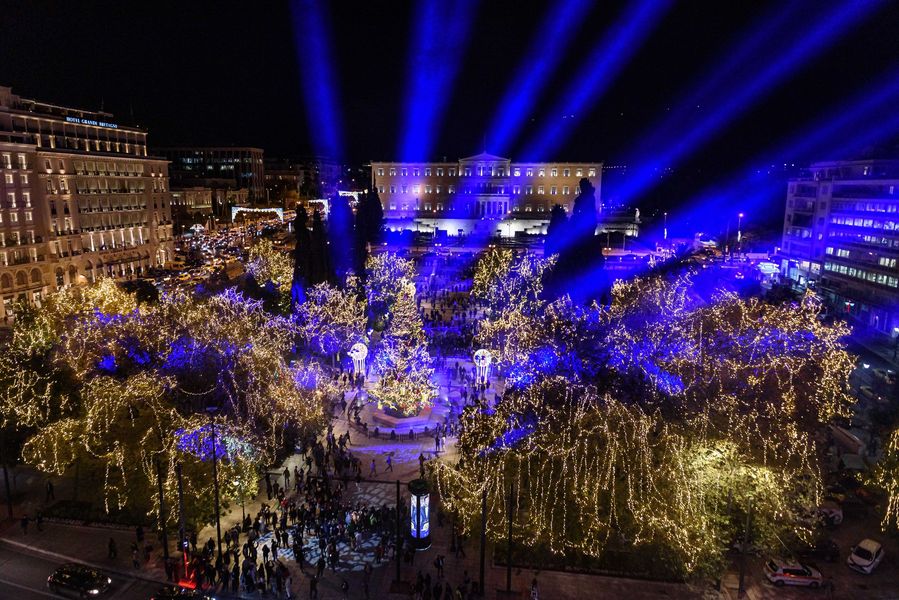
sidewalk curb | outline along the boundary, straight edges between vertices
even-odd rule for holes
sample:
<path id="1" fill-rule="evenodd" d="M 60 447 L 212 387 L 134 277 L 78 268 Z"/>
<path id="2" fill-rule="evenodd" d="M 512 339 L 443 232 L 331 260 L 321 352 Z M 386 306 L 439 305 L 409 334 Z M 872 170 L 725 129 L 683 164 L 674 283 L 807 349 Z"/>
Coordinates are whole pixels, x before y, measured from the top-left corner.
<path id="1" fill-rule="evenodd" d="M 42 555 L 65 562 L 72 562 L 85 565 L 98 570 L 124 577 L 141 580 L 162 585 L 171 585 L 171 582 L 137 573 L 125 571 L 101 565 L 55 552 L 34 547 L 24 543 L 6 538 L 0 538 L 0 544 L 4 544 L 18 548 L 36 554 Z"/>

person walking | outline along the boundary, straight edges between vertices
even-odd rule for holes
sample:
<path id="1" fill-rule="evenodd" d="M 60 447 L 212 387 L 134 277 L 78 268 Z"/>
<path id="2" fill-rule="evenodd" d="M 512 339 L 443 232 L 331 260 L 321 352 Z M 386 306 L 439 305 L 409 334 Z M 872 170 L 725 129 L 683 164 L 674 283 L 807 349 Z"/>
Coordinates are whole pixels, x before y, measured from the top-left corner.
<path id="1" fill-rule="evenodd" d="M 310 579 L 310 600 L 318 600 L 318 590 L 317 588 L 319 577 L 314 574 Z"/>
<path id="2" fill-rule="evenodd" d="M 536 577 L 531 580 L 532 582 L 530 592 L 530 600 L 539 600 L 539 596 L 538 583 Z"/>
<path id="3" fill-rule="evenodd" d="M 325 570 L 326 564 L 325 559 L 323 553 L 321 553 L 317 562 L 316 563 L 317 573 L 317 577 L 320 578 L 323 576 Z"/>
<path id="4" fill-rule="evenodd" d="M 393 468 L 391 455 L 389 453 L 386 457 L 386 464 L 385 473 L 388 471 L 393 472 Z"/>
<path id="5" fill-rule="evenodd" d="M 370 464 L 370 469 L 369 478 L 377 476 L 377 472 L 375 459 L 373 457 Z"/>

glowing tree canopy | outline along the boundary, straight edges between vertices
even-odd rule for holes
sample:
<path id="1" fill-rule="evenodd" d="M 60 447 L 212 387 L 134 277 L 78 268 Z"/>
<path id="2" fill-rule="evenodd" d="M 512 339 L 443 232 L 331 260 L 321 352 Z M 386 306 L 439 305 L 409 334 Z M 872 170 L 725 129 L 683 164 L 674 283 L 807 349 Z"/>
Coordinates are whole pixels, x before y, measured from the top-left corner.
<path id="1" fill-rule="evenodd" d="M 365 339 L 366 316 L 365 311 L 365 301 L 360 296 L 358 280 L 350 275 L 345 288 L 337 288 L 326 283 L 318 284 L 308 290 L 306 301 L 295 307 L 294 318 L 306 346 L 323 355 L 330 356 L 348 348 L 352 343 Z"/>
<path id="2" fill-rule="evenodd" d="M 249 248 L 247 270 L 256 280 L 261 285 L 265 285 L 270 282 L 282 293 L 289 293 L 293 276 L 293 266 L 291 258 L 288 254 L 277 249 L 271 241 L 262 237 Z"/>
<path id="3" fill-rule="evenodd" d="M 132 297 L 119 290 L 111 281 L 102 281 L 94 287 L 64 291 L 48 297 L 42 308 L 32 310 L 15 322 L 13 351 L 0 362 L 0 380 L 25 382 L 29 387 L 16 393 L 6 392 L 0 405 L 4 425 L 33 428 L 23 452 L 24 458 L 47 472 L 62 473 L 77 460 L 85 472 L 101 477 L 107 506 L 135 505 L 153 511 L 145 503 L 149 497 L 156 501 L 153 464 L 158 458 L 166 469 L 166 494 L 174 494 L 172 465 L 181 460 L 187 472 L 202 468 L 200 459 L 175 441 L 209 421 L 204 409 L 218 406 L 223 432 L 236 431 L 253 447 L 225 465 L 220 477 L 234 476 L 246 483 L 256 480 L 249 473 L 267 464 L 302 431 L 317 431 L 326 423 L 326 396 L 334 391 L 329 379 L 315 363 L 287 366 L 285 359 L 297 334 L 291 321 L 264 312 L 260 302 L 250 301 L 232 290 L 203 300 L 186 295 L 165 295 L 158 304 L 137 306 Z M 210 512 L 211 495 L 205 493 L 206 484 L 212 485 L 207 472 L 189 484 L 197 493 L 190 511 L 200 519 Z M 237 499 L 236 488 L 225 486 L 222 502 Z M 255 490 L 247 484 L 240 491 L 241 499 Z"/>
<path id="4" fill-rule="evenodd" d="M 504 528 L 504 496 L 515 481 L 518 539 L 556 553 L 575 552 L 603 559 L 610 551 L 638 547 L 660 558 L 659 567 L 672 577 L 720 573 L 726 547 L 735 539 L 751 500 L 759 545 L 779 549 L 779 539 L 809 539 L 813 530 L 804 517 L 820 498 L 819 443 L 814 435 L 833 418 L 849 414 L 848 376 L 854 364 L 841 342 L 848 330 L 818 321 L 819 305 L 809 296 L 799 304 L 775 306 L 722 293 L 707 305 L 692 290 L 690 277 L 667 279 L 652 277 L 614 286 L 610 307 L 580 307 L 564 297 L 551 303 L 520 303 L 520 310 L 493 310 L 479 325 L 478 340 L 502 360 L 509 387 L 494 413 L 470 410 L 463 416 L 459 463 L 434 467 L 442 497 L 457 511 L 465 528 L 474 528 L 479 520 L 481 490 L 488 491 L 489 528 L 498 538 Z M 476 284 L 476 289 L 490 290 L 489 276 Z M 497 273 L 514 269 L 500 264 Z"/>
<path id="5" fill-rule="evenodd" d="M 415 414 L 423 408 L 431 404 L 437 393 L 437 388 L 431 381 L 433 374 L 428 353 L 423 344 L 410 344 L 398 338 L 388 337 L 383 339 L 375 356 L 374 367 L 379 377 L 370 390 L 370 395 L 380 407 L 387 408 L 406 415 Z"/>

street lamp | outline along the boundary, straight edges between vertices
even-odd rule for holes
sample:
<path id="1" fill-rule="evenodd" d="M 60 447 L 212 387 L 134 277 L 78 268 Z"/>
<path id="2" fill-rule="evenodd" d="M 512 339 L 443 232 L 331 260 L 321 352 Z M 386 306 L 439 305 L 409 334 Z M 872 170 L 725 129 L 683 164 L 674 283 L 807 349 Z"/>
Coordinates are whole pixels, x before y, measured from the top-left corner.
<path id="1" fill-rule="evenodd" d="M 212 450 L 213 466 L 215 514 L 217 538 L 217 558 L 221 561 L 221 540 L 220 521 L 219 498 L 219 486 L 217 472 L 217 453 L 214 416 L 219 407 L 207 407 L 206 410 L 210 417 L 210 421 L 212 441 Z"/>
<path id="2" fill-rule="evenodd" d="M 738 254 L 741 254 L 742 250 L 741 239 L 742 239 L 741 234 L 741 223 L 743 216 L 744 218 L 744 213 L 740 212 L 738 215 L 738 227 L 737 236 Z"/>
<path id="3" fill-rule="evenodd" d="M 664 220 L 663 239 L 667 240 L 668 231 L 667 228 L 667 212 L 663 212 Z"/>

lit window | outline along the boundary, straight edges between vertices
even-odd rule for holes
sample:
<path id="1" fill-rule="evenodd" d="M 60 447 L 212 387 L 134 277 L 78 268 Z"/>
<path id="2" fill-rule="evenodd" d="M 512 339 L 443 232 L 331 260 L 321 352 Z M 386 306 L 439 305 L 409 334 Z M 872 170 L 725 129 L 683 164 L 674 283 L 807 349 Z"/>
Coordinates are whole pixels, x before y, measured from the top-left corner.
<path id="1" fill-rule="evenodd" d="M 528 177 L 532 177 L 533 175 L 533 169 L 529 168 L 527 169 L 526 170 L 526 176 Z"/>
<path id="2" fill-rule="evenodd" d="M 544 186 L 538 186 L 537 190 L 537 194 L 539 195 L 543 195 L 545 193 L 545 189 Z"/>
<path id="3" fill-rule="evenodd" d="M 402 192 L 403 194 L 407 194 L 408 192 L 408 187 L 405 185 L 403 185 L 402 188 Z"/>
<path id="4" fill-rule="evenodd" d="M 505 176 L 505 169 L 501 167 L 497 169 L 497 175 L 500 176 Z"/>
<path id="5" fill-rule="evenodd" d="M 395 168 L 391 168 L 389 171 L 390 176 L 396 176 L 396 170 Z"/>
<path id="6" fill-rule="evenodd" d="M 557 177 L 558 175 L 558 169 L 554 168 L 552 169 L 551 170 L 551 176 L 553 177 Z"/>
<path id="7" fill-rule="evenodd" d="M 418 168 L 413 168 L 413 176 L 417 176 L 416 177 L 420 175 L 420 169 Z"/>
<path id="8" fill-rule="evenodd" d="M 563 186 L 562 189 L 562 194 L 565 195 L 569 195 L 570 190 L 569 186 Z"/>
<path id="9" fill-rule="evenodd" d="M 455 186 L 453 185 L 449 185 L 448 188 L 448 193 L 450 194 L 454 194 L 455 192 Z"/>
<path id="10" fill-rule="evenodd" d="M 448 173 L 449 176 L 455 176 L 456 174 L 456 168 L 449 168 Z"/>
<path id="11" fill-rule="evenodd" d="M 431 176 L 432 173 L 431 168 L 425 168 L 425 176 Z"/>
<path id="12" fill-rule="evenodd" d="M 583 170 L 581 169 L 577 169 L 576 172 L 576 176 L 578 177 L 582 177 L 583 175 Z"/>
<path id="13" fill-rule="evenodd" d="M 31 207 L 30 194 L 30 192 L 23 192 L 22 197 L 23 195 L 24 206 L 27 207 Z"/>
<path id="14" fill-rule="evenodd" d="M 7 194 L 8 207 L 11 208 L 15 208 L 16 206 L 16 202 L 15 193 L 11 192 Z"/>
<path id="15" fill-rule="evenodd" d="M 570 169 L 566 168 L 567 169 L 563 169 L 563 176 L 565 177 L 569 177 L 570 175 Z"/>
<path id="16" fill-rule="evenodd" d="M 527 196 L 528 195 L 532 195 L 533 193 L 533 186 L 529 186 L 531 185 L 525 187 Z"/>
<path id="17" fill-rule="evenodd" d="M 420 185 L 416 185 L 418 184 L 414 185 L 412 189 L 414 194 L 419 194 L 420 192 Z"/>
<path id="18" fill-rule="evenodd" d="M 437 194 L 441 193 L 441 187 L 440 185 L 436 185 L 436 192 Z"/>
<path id="19" fill-rule="evenodd" d="M 27 211 L 24 213 L 25 217 L 25 221 L 27 222 L 31 222 L 32 220 L 32 213 L 31 211 Z"/>
<path id="20" fill-rule="evenodd" d="M 377 171 L 378 176 L 384 176 L 384 169 L 382 168 L 378 168 Z"/>
<path id="21" fill-rule="evenodd" d="M 10 213 L 10 221 L 14 223 L 18 221 L 18 217 L 17 213 Z"/>
<path id="22" fill-rule="evenodd" d="M 13 185 L 13 175 L 10 173 L 6 173 L 5 176 L 5 183 L 9 185 Z"/>
<path id="23" fill-rule="evenodd" d="M 590 168 L 588 171 L 588 176 L 591 177 L 595 177 L 596 175 L 596 169 L 594 168 Z"/>
<path id="24" fill-rule="evenodd" d="M 18 160 L 18 164 L 20 169 L 24 169 L 28 167 L 27 166 L 26 155 L 21 153 L 17 155 Z"/>
<path id="25" fill-rule="evenodd" d="M 397 189 L 395 185 L 391 185 L 390 188 L 390 193 L 395 194 Z"/>
<path id="26" fill-rule="evenodd" d="M 515 177 L 519 177 L 521 173 L 521 172 L 520 168 L 515 168 L 513 172 L 513 174 Z"/>
<path id="27" fill-rule="evenodd" d="M 545 169 L 539 169 L 538 172 L 538 176 L 541 177 L 545 177 Z"/>
<path id="28" fill-rule="evenodd" d="M 550 189 L 550 194 L 553 195 L 557 195 L 557 188 L 556 186 L 552 186 Z"/>
<path id="29" fill-rule="evenodd" d="M 520 194 L 520 186 L 516 185 L 514 186 L 513 187 L 513 194 L 516 195 Z"/>
<path id="30" fill-rule="evenodd" d="M 430 185 L 426 185 L 425 188 L 425 193 L 430 194 L 432 193 L 432 186 Z"/>
<path id="31" fill-rule="evenodd" d="M 401 171 L 401 176 L 407 176 L 408 174 L 408 169 L 404 168 L 402 168 Z"/>
<path id="32" fill-rule="evenodd" d="M 20 176 L 21 184 L 24 185 L 29 185 L 29 175 L 26 173 L 21 173 Z"/>
<path id="33" fill-rule="evenodd" d="M 439 167 L 436 170 L 437 177 L 438 176 L 443 176 L 444 172 L 444 169 Z"/>
<path id="34" fill-rule="evenodd" d="M 385 192 L 385 185 L 384 187 L 383 185 L 378 187 L 378 192 L 382 194 Z"/>

